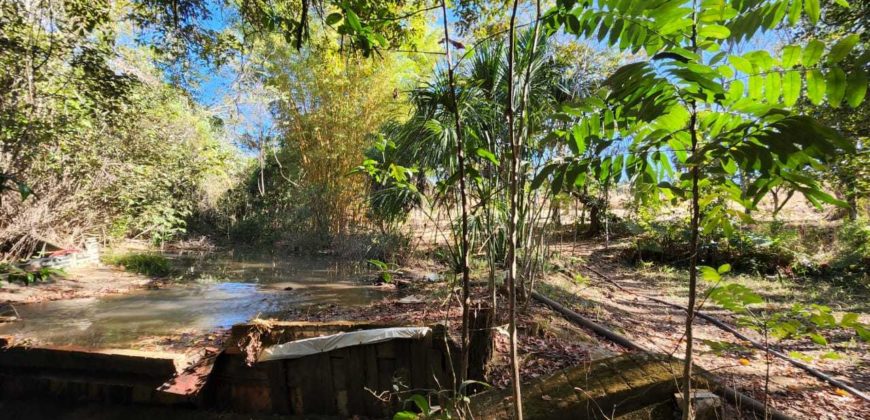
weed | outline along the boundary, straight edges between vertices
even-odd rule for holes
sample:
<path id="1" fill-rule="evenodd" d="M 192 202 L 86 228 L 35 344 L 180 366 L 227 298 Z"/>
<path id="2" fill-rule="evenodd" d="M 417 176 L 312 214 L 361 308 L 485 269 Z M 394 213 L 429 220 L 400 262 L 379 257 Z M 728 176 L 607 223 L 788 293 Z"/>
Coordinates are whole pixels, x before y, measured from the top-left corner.
<path id="1" fill-rule="evenodd" d="M 32 271 L 22 269 L 11 264 L 0 264 L 0 273 L 3 273 L 7 274 L 7 282 L 12 283 L 17 281 L 27 285 L 39 282 L 44 282 L 55 276 L 64 276 L 65 272 L 61 269 L 46 267 L 39 268 L 38 270 Z"/>
<path id="2" fill-rule="evenodd" d="M 165 257 L 161 255 L 150 253 L 128 253 L 120 255 L 107 255 L 103 257 L 103 262 L 109 264 L 124 267 L 126 270 L 152 277 L 166 277 L 172 272 L 169 260 Z"/>

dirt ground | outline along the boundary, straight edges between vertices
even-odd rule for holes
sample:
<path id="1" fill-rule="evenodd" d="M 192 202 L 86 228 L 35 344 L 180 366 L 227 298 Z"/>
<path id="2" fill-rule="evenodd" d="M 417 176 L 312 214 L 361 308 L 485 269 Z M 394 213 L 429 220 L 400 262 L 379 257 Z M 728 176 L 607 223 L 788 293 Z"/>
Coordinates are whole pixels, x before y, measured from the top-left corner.
<path id="1" fill-rule="evenodd" d="M 0 305 L 4 306 L 67 299 L 93 297 L 124 293 L 145 287 L 152 282 L 151 278 L 121 270 L 116 267 L 100 265 L 66 268 L 64 276 L 54 276 L 48 281 L 35 283 L 27 286 L 17 282 L 0 284 Z"/>
<path id="2" fill-rule="evenodd" d="M 650 350 L 682 357 L 685 313 L 644 298 L 650 296 L 681 305 L 686 305 L 686 282 L 668 282 L 622 263 L 618 257 L 619 244 L 605 251 L 603 243 L 585 243 L 578 246 L 568 246 L 560 250 L 562 260 L 573 262 L 570 273 L 583 275 L 580 281 L 564 273 L 551 275 L 539 290 L 576 311 L 627 336 L 633 341 Z M 868 419 L 870 404 L 811 376 L 805 371 L 774 357 L 770 365 L 770 390 L 772 406 L 797 418 L 838 419 Z M 718 375 L 728 384 L 762 401 L 766 364 L 763 352 L 752 350 L 748 343 L 742 343 L 729 333 L 699 319 L 695 323 L 696 359 L 699 366 Z M 870 388 L 870 346 L 841 332 L 828 335 L 829 347 L 822 350 L 808 341 L 795 340 L 778 343 L 784 352 L 797 351 L 815 357 L 811 365 L 865 392 Z M 736 325 L 727 312 L 713 307 L 709 303 L 702 310 L 730 324 Z M 736 345 L 724 351 L 713 351 L 710 342 L 726 342 Z M 837 352 L 839 360 L 817 357 L 832 350 Z M 747 328 L 741 328 L 741 332 L 754 339 L 761 337 Z M 621 290 L 592 271 L 595 270 L 626 290 Z M 771 289 L 760 289 L 760 293 L 769 295 L 778 291 Z"/>

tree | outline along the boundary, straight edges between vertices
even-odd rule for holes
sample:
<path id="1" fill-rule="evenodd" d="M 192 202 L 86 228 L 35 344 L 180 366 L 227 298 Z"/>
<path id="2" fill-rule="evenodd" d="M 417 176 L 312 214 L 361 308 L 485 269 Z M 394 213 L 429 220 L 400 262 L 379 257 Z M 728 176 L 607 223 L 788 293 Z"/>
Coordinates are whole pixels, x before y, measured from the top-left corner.
<path id="1" fill-rule="evenodd" d="M 728 54 L 728 47 L 778 26 L 786 16 L 793 26 L 804 12 L 812 23 L 819 19 L 818 1 L 727 2 L 723 1 L 647 1 L 561 2 L 545 15 L 552 32 L 563 26 L 567 32 L 583 36 L 595 35 L 599 41 L 635 52 L 643 48 L 649 58 L 617 69 L 597 95 L 586 100 L 574 112 L 580 130 L 562 133 L 563 139 L 574 143 L 575 159 L 553 163 L 544 176 L 554 173 L 555 186 L 583 184 L 582 174 L 591 168 L 597 174 L 623 174 L 638 190 L 689 201 L 691 225 L 691 259 L 688 282 L 689 302 L 686 329 L 685 369 L 683 373 L 684 419 L 693 417 L 691 404 L 693 324 L 696 306 L 698 235 L 713 229 L 731 230 L 733 220 L 744 220 L 749 216 L 728 206 L 727 201 L 752 209 L 772 187 L 785 184 L 803 193 L 812 203 L 840 203 L 824 191 L 818 181 L 805 175 L 807 169 L 821 167 L 839 153 L 852 148 L 838 133 L 805 116 L 795 114 L 794 106 L 806 81 L 806 95 L 811 102 L 838 104 L 845 98 L 851 106 L 859 106 L 867 87 L 863 70 L 847 74 L 837 66 L 825 72 L 820 60 L 825 53 L 825 44 L 817 40 L 784 48 L 781 57 L 774 58 L 765 49 L 741 54 Z M 827 62 L 836 63 L 854 46 L 840 42 L 827 51 Z M 604 151 L 619 144 L 629 145 L 625 153 L 608 154 Z M 591 138 L 599 147 L 592 157 L 583 154 Z M 741 189 L 739 173 L 752 174 L 752 182 Z"/>
<path id="2" fill-rule="evenodd" d="M 844 106 L 838 103 L 828 103 L 816 104 L 803 100 L 801 104 L 802 112 L 811 115 L 826 125 L 835 128 L 853 143 L 857 153 L 843 155 L 824 170 L 831 173 L 833 182 L 830 186 L 836 189 L 838 196 L 849 204 L 847 211 L 848 216 L 852 221 L 857 218 L 863 204 L 865 217 L 868 210 L 866 201 L 870 196 L 870 153 L 867 148 L 870 129 L 866 123 L 870 116 L 870 105 L 866 101 L 857 106 Z M 868 41 L 870 41 L 870 32 L 866 26 L 867 18 L 870 14 L 870 4 L 866 2 L 854 2 L 848 8 L 832 3 L 822 3 L 819 21 L 814 23 L 808 19 L 802 19 L 800 25 L 793 29 L 795 39 L 805 42 L 816 38 L 831 46 L 841 41 L 844 48 L 854 42 L 854 47 L 836 62 L 825 63 L 831 77 L 839 77 L 839 71 L 830 66 L 838 67 L 851 74 L 866 74 L 868 70 L 865 56 L 868 52 Z M 861 88 L 858 83 L 853 83 L 851 88 Z"/>

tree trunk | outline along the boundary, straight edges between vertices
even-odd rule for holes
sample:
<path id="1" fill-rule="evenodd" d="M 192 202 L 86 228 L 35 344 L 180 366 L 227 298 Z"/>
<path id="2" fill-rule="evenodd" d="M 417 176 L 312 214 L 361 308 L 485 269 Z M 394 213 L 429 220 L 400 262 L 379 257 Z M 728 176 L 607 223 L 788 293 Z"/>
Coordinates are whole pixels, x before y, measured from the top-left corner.
<path id="1" fill-rule="evenodd" d="M 516 280 L 517 274 L 517 246 L 518 242 L 517 231 L 518 226 L 519 200 L 518 181 L 520 161 L 520 145 L 514 129 L 514 59 L 516 39 L 515 28 L 518 0 L 514 0 L 510 19 L 508 55 L 508 72 L 507 77 L 508 85 L 506 115 L 508 123 L 509 137 L 511 150 L 510 163 L 510 178 L 509 182 L 510 220 L 508 224 L 509 241 L 508 246 L 508 264 L 507 284 L 509 295 L 509 319 L 510 353 L 512 380 L 512 391 L 514 402 L 514 419 L 519 420 L 523 419 L 521 384 L 517 351 L 517 335 L 516 316 L 517 294 Z"/>
<path id="2" fill-rule="evenodd" d="M 468 262 L 468 214 L 467 197 L 465 181 L 465 165 L 463 135 L 463 130 L 460 115 L 458 108 L 453 69 L 450 52 L 450 43 L 447 14 L 445 1 L 442 0 L 441 6 L 443 15 L 444 40 L 446 61 L 452 109 L 455 115 L 456 145 L 456 154 L 458 169 L 458 177 L 461 212 L 460 261 L 462 276 L 462 316 L 461 339 L 460 372 L 460 383 L 465 381 L 468 373 L 469 349 L 469 332 L 470 276 Z"/>
<path id="3" fill-rule="evenodd" d="M 476 307 L 470 314 L 470 330 L 469 363 L 468 380 L 484 381 L 487 371 L 487 367 L 492 355 L 493 347 L 493 308 L 487 307 Z M 479 386 L 469 386 L 470 392 L 477 392 L 483 389 Z"/>
<path id="4" fill-rule="evenodd" d="M 699 193 L 699 162 L 693 162 L 691 169 L 692 188 L 691 205 L 691 226 L 689 284 L 689 291 L 685 329 L 686 348 L 684 361 L 683 378 L 683 420 L 689 420 L 694 418 L 691 389 L 692 385 L 693 351 L 693 323 L 695 315 L 698 263 L 698 245 L 700 214 Z M 689 129 L 691 141 L 691 158 L 697 158 L 698 139 L 697 126 L 697 113 L 696 104 L 693 99 L 690 103 L 691 111 Z M 697 29 L 696 4 L 693 0 L 693 22 L 691 39 L 693 51 L 697 52 Z"/>

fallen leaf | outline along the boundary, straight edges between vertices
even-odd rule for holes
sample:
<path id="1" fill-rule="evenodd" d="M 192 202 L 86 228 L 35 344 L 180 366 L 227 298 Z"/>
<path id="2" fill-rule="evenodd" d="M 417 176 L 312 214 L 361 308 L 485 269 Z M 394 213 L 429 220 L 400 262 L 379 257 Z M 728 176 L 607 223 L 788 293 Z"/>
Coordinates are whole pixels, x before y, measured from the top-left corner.
<path id="1" fill-rule="evenodd" d="M 835 394 L 845 397 L 849 395 L 850 394 L 846 391 L 842 389 L 838 388 L 836 388 L 834 392 Z"/>
<path id="2" fill-rule="evenodd" d="M 747 366 L 750 365 L 750 361 L 749 360 L 745 358 L 742 358 L 738 360 L 739 364 L 743 366 Z"/>

